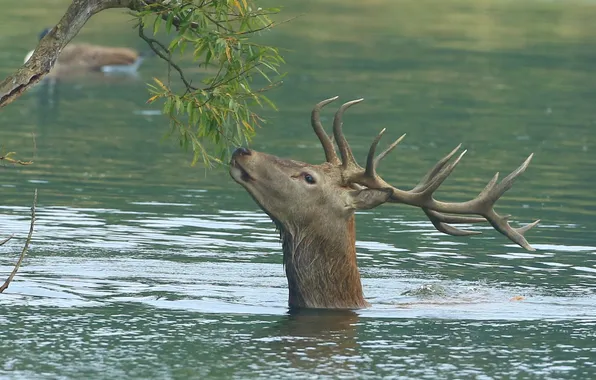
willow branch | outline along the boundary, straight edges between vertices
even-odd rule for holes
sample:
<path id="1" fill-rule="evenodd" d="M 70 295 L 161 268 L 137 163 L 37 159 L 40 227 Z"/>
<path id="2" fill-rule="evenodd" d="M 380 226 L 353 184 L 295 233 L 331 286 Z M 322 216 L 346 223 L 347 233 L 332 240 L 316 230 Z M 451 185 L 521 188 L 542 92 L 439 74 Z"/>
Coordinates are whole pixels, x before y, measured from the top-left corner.
<path id="1" fill-rule="evenodd" d="M 18 270 L 19 269 L 27 251 L 31 240 L 34 228 L 35 219 L 35 215 L 37 200 L 37 189 L 35 189 L 34 196 L 33 205 L 31 209 L 31 218 L 30 227 L 27 239 L 23 248 L 21 252 L 20 256 L 11 273 L 7 279 L 1 287 L 0 285 L 0 293 L 7 289 L 9 285 L 12 281 Z M 7 238 L 9 239 L 4 240 L 0 245 L 3 244 L 11 238 Z"/>
<path id="2" fill-rule="evenodd" d="M 246 68 L 236 75 L 230 78 L 217 82 L 214 80 L 210 86 L 205 88 L 204 87 L 204 91 L 211 91 L 218 87 L 220 87 L 230 82 L 240 78 L 255 68 L 262 65 L 262 63 L 258 62 L 257 63 L 253 65 Z"/>
<path id="3" fill-rule="evenodd" d="M 142 23 L 140 23 L 138 29 L 139 27 L 139 35 L 159 57 L 167 62 L 169 66 L 174 68 L 178 73 L 188 92 L 190 92 L 198 90 L 198 88 L 193 86 L 185 77 L 181 68 L 175 63 L 171 60 L 171 56 L 170 52 L 167 47 L 157 40 L 149 37 L 144 34 L 144 27 Z M 161 48 L 161 50 L 157 48 Z"/>

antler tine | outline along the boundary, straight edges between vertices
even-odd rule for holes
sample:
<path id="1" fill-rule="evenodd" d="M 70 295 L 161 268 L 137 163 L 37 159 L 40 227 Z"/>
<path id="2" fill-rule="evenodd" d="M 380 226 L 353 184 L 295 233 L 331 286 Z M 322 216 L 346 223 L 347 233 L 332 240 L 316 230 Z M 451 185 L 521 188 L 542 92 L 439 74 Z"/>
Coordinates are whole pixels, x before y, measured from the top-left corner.
<path id="1" fill-rule="evenodd" d="M 406 134 L 404 134 L 401 136 L 387 148 L 375 158 L 375 152 L 379 142 L 386 130 L 385 128 L 381 130 L 372 143 L 367 156 L 367 160 L 366 167 L 364 175 L 373 178 L 376 176 L 376 167 L 383 158 L 389 153 L 405 138 Z"/>
<path id="2" fill-rule="evenodd" d="M 326 157 L 326 161 L 335 164 L 339 164 L 339 159 L 336 154 L 332 139 L 327 135 L 324 129 L 320 120 L 320 112 L 323 107 L 339 98 L 339 95 L 331 98 L 324 100 L 316 104 L 312 111 L 311 118 L 311 123 L 313 128 L 323 147 Z"/>
<path id="3" fill-rule="evenodd" d="M 450 164 L 442 169 L 439 173 L 429 179 L 426 184 L 422 186 L 420 192 L 425 193 L 431 194 L 435 192 L 449 175 L 450 175 L 455 168 L 456 165 L 460 162 L 463 157 L 467 152 L 465 149 L 458 157 L 455 161 Z"/>
<path id="4" fill-rule="evenodd" d="M 493 227 L 496 230 L 507 237 L 512 241 L 517 244 L 529 251 L 536 251 L 528 242 L 523 234 L 538 224 L 540 221 L 539 219 L 525 226 L 518 228 L 514 228 L 510 226 L 506 218 L 499 215 L 495 210 L 491 208 L 485 217 Z"/>
<path id="5" fill-rule="evenodd" d="M 375 168 L 383 158 L 388 154 L 405 138 L 406 134 L 405 133 L 401 136 L 388 147 L 375 158 Z"/>
<path id="6" fill-rule="evenodd" d="M 460 148 L 462 144 L 461 143 L 449 153 L 436 163 L 434 167 L 430 169 L 415 187 L 410 191 L 414 192 L 418 192 L 425 188 L 431 178 L 433 178 L 436 174 L 440 172 L 447 163 Z"/>
<path id="7" fill-rule="evenodd" d="M 486 222 L 486 219 L 482 217 L 474 217 L 454 215 L 443 214 L 432 210 L 424 209 L 424 211 L 429 213 L 439 221 L 443 223 L 477 223 Z M 511 215 L 507 215 L 508 218 Z"/>
<path id="8" fill-rule="evenodd" d="M 512 172 L 505 178 L 501 182 L 494 192 L 498 192 L 500 197 L 504 193 L 511 188 L 515 180 L 523 173 L 524 173 L 527 168 L 533 157 L 533 152 L 517 169 Z M 489 192 L 489 189 L 485 189 L 485 191 Z"/>
<path id="9" fill-rule="evenodd" d="M 348 143 L 343 134 L 342 127 L 342 117 L 345 110 L 353 105 L 361 102 L 364 98 L 360 98 L 343 104 L 336 113 L 334 118 L 333 127 L 333 131 L 335 138 L 337 144 L 340 152 L 342 163 L 342 168 L 345 169 L 349 166 L 357 165 L 356 161 L 353 155 L 350 147 Z"/>
<path id="10" fill-rule="evenodd" d="M 492 179 L 474 201 L 477 201 L 482 214 L 490 223 L 495 229 L 519 245 L 530 251 L 536 250 L 527 242 L 524 236 L 526 232 L 537 225 L 540 221 L 539 219 L 525 226 L 518 228 L 511 227 L 508 222 L 508 215 L 504 216 L 500 216 L 494 209 L 494 204 L 505 192 L 511 188 L 514 182 L 527 168 L 533 156 L 533 152 L 521 165 L 506 177 L 497 185 L 498 172 Z"/>
<path id="11" fill-rule="evenodd" d="M 435 211 L 424 208 L 423 209 L 424 212 L 433 225 L 438 231 L 454 236 L 465 236 L 481 234 L 481 232 L 477 231 L 473 231 L 458 229 L 446 223 L 468 223 L 487 222 L 484 218 L 465 217 L 457 216 L 445 215 Z"/>
<path id="12" fill-rule="evenodd" d="M 522 227 L 516 229 L 517 232 L 522 235 L 529 230 L 539 224 L 541 220 L 539 219 L 537 219 L 537 220 Z M 502 217 L 506 219 L 509 215 L 505 217 Z M 531 246 L 532 250 L 535 250 L 532 248 Z"/>
<path id="13" fill-rule="evenodd" d="M 374 177 L 376 174 L 376 162 L 374 158 L 375 154 L 376 148 L 379 142 L 386 130 L 384 127 L 375 138 L 372 143 L 369 149 L 367 157 L 365 172 L 365 176 Z"/>

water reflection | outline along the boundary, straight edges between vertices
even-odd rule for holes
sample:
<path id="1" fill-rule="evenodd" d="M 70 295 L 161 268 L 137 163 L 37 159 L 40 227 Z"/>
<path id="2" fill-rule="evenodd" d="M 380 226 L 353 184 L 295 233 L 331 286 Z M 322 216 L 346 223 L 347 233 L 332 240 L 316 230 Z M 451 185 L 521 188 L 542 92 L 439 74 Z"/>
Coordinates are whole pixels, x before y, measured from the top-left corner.
<path id="1" fill-rule="evenodd" d="M 266 348 L 285 358 L 290 366 L 299 372 L 308 372 L 315 371 L 320 374 L 331 374 L 343 373 L 349 369 L 355 369 L 354 360 L 360 358 L 357 339 L 357 328 L 359 321 L 359 317 L 357 313 L 350 311 L 310 310 L 292 310 L 282 319 L 258 332 L 253 339 L 261 344 L 261 350 Z"/>
<path id="2" fill-rule="evenodd" d="M 97 71 L 79 70 L 69 68 L 66 73 L 46 77 L 28 92 L 33 96 L 38 123 L 38 128 L 45 128 L 60 119 L 60 104 L 64 102 L 67 104 L 74 99 L 82 97 L 94 97 L 93 92 L 97 91 L 98 87 L 107 87 L 117 85 L 145 84 L 137 72 L 125 73 L 105 73 Z"/>

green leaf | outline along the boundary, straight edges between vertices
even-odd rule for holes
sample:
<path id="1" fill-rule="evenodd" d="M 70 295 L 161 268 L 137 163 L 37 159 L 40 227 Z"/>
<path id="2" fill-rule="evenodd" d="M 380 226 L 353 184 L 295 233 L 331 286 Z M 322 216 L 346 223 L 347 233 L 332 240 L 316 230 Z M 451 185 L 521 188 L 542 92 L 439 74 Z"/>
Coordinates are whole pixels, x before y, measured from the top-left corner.
<path id="1" fill-rule="evenodd" d="M 172 12 L 168 15 L 166 23 L 166 29 L 167 33 L 170 33 L 171 31 L 172 23 L 173 25 L 174 13 Z"/>
<path id="2" fill-rule="evenodd" d="M 153 35 L 156 35 L 158 33 L 161 22 L 161 17 L 155 17 L 155 19 L 153 25 Z"/>

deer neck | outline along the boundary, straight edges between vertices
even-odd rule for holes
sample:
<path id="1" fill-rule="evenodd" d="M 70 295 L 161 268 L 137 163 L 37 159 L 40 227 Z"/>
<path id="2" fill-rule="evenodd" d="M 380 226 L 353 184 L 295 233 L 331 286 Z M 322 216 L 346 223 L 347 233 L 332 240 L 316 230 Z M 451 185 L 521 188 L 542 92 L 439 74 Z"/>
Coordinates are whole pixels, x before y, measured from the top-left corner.
<path id="1" fill-rule="evenodd" d="M 355 219 L 353 215 L 343 224 L 337 227 L 318 223 L 292 231 L 279 226 L 282 240 L 284 263 L 289 289 L 289 307 L 294 308 L 326 308 L 351 309 L 367 307 L 368 303 L 364 300 L 359 272 L 356 260 L 355 235 Z"/>

